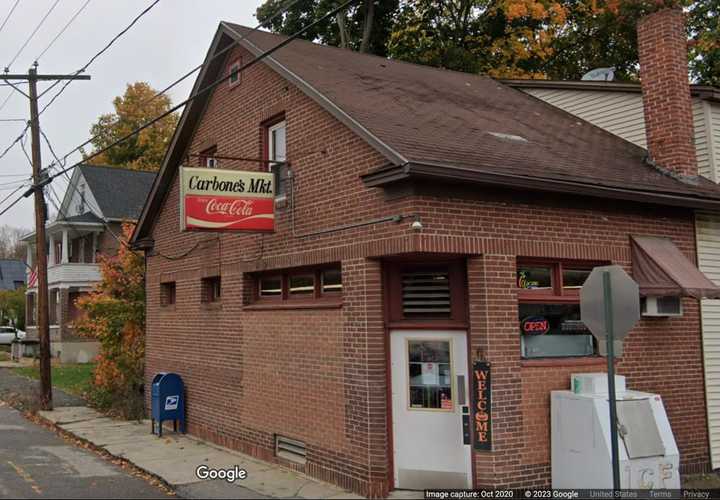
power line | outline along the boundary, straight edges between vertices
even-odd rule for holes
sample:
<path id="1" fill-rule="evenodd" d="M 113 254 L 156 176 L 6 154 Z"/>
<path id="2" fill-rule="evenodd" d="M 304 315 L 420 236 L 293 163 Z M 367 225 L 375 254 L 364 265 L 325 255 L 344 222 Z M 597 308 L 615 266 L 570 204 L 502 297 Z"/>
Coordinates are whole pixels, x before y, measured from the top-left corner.
<path id="1" fill-rule="evenodd" d="M 26 126 L 19 136 L 1 153 L 0 154 L 0 159 L 1 159 L 8 154 L 8 153 L 14 146 L 20 142 L 27 133 L 27 132 L 30 127 L 29 121 L 26 125 Z"/>
<path id="2" fill-rule="evenodd" d="M 0 205 L 1 205 L 10 198 L 14 195 L 19 191 L 25 187 L 25 185 L 21 185 L 11 193 L 1 200 L 0 201 Z M 8 209 L 13 206 L 11 205 Z M 19 201 L 19 200 L 20 199 L 16 200 Z"/>
<path id="3" fill-rule="evenodd" d="M 36 62 L 43 56 L 62 35 L 75 20 L 89 4 L 91 0 L 86 0 L 84 4 L 80 7 L 70 19 L 64 26 L 50 42 L 40 53 L 35 59 Z"/>
<path id="4" fill-rule="evenodd" d="M 241 73 L 287 45 L 303 34 L 303 33 L 324 21 L 330 17 L 345 9 L 359 0 L 348 0 L 342 4 L 307 26 L 301 29 L 281 42 L 257 56 L 237 69 L 237 71 L 223 76 L 212 83 L 201 89 L 190 97 L 132 131 L 109 145 L 94 152 L 81 161 L 74 164 L 49 177 L 49 181 L 68 171 L 122 143 L 170 115 L 202 95 L 215 88 L 237 74 Z M 83 147 L 91 143 L 94 137 L 86 141 L 69 152 L 65 157 L 79 150 Z"/>
<path id="5" fill-rule="evenodd" d="M 290 9 L 302 0 L 294 0 L 283 7 L 278 9 L 274 14 L 261 23 L 257 25 L 248 33 L 235 40 L 227 46 L 219 51 L 208 60 L 193 68 L 179 78 L 141 104 L 147 104 L 168 91 L 208 64 L 215 59 L 223 55 L 232 49 L 242 41 L 277 18 L 286 13 Z"/>
<path id="6" fill-rule="evenodd" d="M 154 0 L 153 2 L 132 20 L 130 24 L 109 41 L 100 51 L 90 58 L 88 62 L 74 73 L 71 75 L 77 75 L 83 72 L 98 58 L 104 53 L 120 38 L 126 33 L 146 14 L 156 5 L 158 4 L 160 0 Z M 59 91 L 43 109 L 43 111 L 49 107 L 66 88 L 71 80 L 68 80 Z M 59 83 L 59 79 L 38 95 L 39 99 L 42 97 Z"/>
<path id="7" fill-rule="evenodd" d="M 16 0 L 14 4 L 0 26 L 0 32 L 3 32 L 2 31 L 9 20 L 11 16 L 20 2 L 20 0 Z"/>
<path id="8" fill-rule="evenodd" d="M 31 40 L 39 30 L 58 4 L 60 0 L 56 0 L 54 2 L 35 28 L 22 45 L 18 51 L 12 59 L 5 68 L 5 72 L 9 72 L 10 67 L 11 67 L 26 47 Z"/>

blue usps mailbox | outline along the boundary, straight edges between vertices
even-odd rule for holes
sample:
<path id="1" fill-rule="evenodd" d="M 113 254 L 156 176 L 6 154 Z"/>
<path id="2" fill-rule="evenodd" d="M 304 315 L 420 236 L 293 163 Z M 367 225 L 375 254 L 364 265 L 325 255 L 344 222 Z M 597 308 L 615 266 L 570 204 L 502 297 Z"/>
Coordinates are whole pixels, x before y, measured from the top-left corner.
<path id="1" fill-rule="evenodd" d="M 186 433 L 185 419 L 184 384 L 180 376 L 174 373 L 159 372 L 154 378 L 152 384 L 152 432 L 155 433 L 155 427 L 157 422 L 158 435 L 162 437 L 162 423 L 166 420 L 173 420 L 173 428 L 176 433 L 180 422 L 180 432 Z"/>

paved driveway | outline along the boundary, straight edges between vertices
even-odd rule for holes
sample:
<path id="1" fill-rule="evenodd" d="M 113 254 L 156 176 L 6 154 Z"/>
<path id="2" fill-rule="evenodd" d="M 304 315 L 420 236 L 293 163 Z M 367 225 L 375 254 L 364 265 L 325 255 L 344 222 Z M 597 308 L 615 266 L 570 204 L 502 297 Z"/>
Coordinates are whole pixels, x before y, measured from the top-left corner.
<path id="1" fill-rule="evenodd" d="M 19 498 L 24 499 L 47 498 L 123 498 L 156 499 L 168 497 L 165 493 L 142 479 L 130 475 L 121 468 L 103 459 L 92 452 L 67 443 L 54 433 L 25 419 L 20 413 L 0 403 L 0 498 Z"/>

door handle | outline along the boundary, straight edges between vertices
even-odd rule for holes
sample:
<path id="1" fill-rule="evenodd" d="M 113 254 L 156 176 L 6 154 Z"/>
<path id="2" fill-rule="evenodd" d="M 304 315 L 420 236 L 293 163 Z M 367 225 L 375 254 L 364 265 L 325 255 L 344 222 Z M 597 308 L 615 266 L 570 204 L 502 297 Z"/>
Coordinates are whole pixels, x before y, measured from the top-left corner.
<path id="1" fill-rule="evenodd" d="M 462 406 L 462 420 L 463 442 L 464 445 L 471 445 L 470 426 L 470 421 L 469 408 L 466 406 Z"/>

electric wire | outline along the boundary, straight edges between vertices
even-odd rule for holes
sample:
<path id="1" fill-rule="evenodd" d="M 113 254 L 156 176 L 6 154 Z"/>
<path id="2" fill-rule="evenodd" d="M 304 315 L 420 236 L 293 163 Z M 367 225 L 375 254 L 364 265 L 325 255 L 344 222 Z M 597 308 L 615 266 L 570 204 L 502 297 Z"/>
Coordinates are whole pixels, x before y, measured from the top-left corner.
<path id="1" fill-rule="evenodd" d="M 43 50 L 40 53 L 35 59 L 35 62 L 39 61 L 40 59 L 54 44 L 85 9 L 87 7 L 91 0 L 86 0 L 84 4 L 80 7 L 70 19 Z M 1 32 L 1 26 L 0 29 Z"/>
<path id="2" fill-rule="evenodd" d="M 71 170 L 88 160 L 101 154 L 133 137 L 161 120 L 175 112 L 204 94 L 215 88 L 235 75 L 240 73 L 253 66 L 290 43 L 296 39 L 306 31 L 321 23 L 330 17 L 345 9 L 359 0 L 347 0 L 347 1 L 298 31 L 281 42 L 260 54 L 253 59 L 239 67 L 237 71 L 223 76 L 195 93 L 183 101 L 108 145 L 92 153 L 79 162 L 67 167 L 50 177 L 50 181 L 62 174 L 63 172 Z M 71 154 L 90 144 L 94 138 L 91 138 L 78 146 L 65 155 L 66 158 Z"/>
<path id="3" fill-rule="evenodd" d="M 16 0 L 12 7 L 0 26 L 0 33 L 3 30 L 13 13 L 20 2 L 20 0 Z"/>
<path id="4" fill-rule="evenodd" d="M 101 50 L 91 57 L 89 61 L 81 68 L 67 76 L 75 76 L 86 71 L 89 66 L 98 58 L 103 54 L 120 38 L 124 35 L 145 15 L 154 7 L 158 4 L 160 0 L 154 0 L 151 4 L 142 11 L 121 31 L 110 40 Z M 53 103 L 57 98 L 67 87 L 73 80 L 65 80 L 63 86 L 43 109 L 43 111 Z M 38 98 L 42 97 L 56 86 L 63 80 L 57 80 L 51 85 L 39 94 Z"/>
<path id="5" fill-rule="evenodd" d="M 5 72 L 9 72 L 10 68 L 21 54 L 24 50 L 28 44 L 36 34 L 53 11 L 58 4 L 60 0 L 55 0 L 54 2 L 35 28 L 31 33 L 11 60 L 5 67 Z"/>
<path id="6" fill-rule="evenodd" d="M 248 33 L 233 41 L 215 54 L 208 60 L 193 68 L 187 72 L 182 76 L 152 96 L 142 104 L 147 104 L 162 95 L 166 94 L 168 91 L 217 58 L 225 54 L 251 35 L 256 32 L 261 28 L 266 26 L 277 18 L 283 15 L 302 0 L 293 0 L 277 10 L 273 15 L 257 25 Z"/>
<path id="7" fill-rule="evenodd" d="M 173 113 L 207 92 L 215 88 L 233 76 L 241 73 L 287 45 L 312 28 L 347 8 L 359 0 L 347 0 L 347 1 L 333 9 L 311 23 L 294 33 L 278 44 L 263 52 L 247 63 L 238 68 L 235 72 L 224 76 L 203 88 L 180 103 L 110 144 L 92 153 L 79 162 L 75 163 L 68 167 L 64 167 L 59 171 L 49 176 L 42 184 L 47 184 L 91 159 L 124 142 Z M 94 138 L 91 138 L 73 149 L 63 157 L 66 157 L 91 143 Z M 0 212 L 0 217 L 22 199 L 18 198 L 7 208 Z M 24 132 L 8 149 L 21 139 L 29 127 L 29 121 Z M 146 12 L 160 1 L 156 0 L 144 12 Z M 0 159 L 4 155 L 0 154 Z"/>

